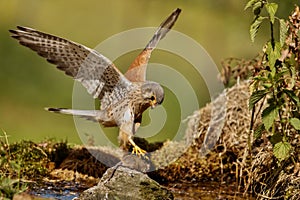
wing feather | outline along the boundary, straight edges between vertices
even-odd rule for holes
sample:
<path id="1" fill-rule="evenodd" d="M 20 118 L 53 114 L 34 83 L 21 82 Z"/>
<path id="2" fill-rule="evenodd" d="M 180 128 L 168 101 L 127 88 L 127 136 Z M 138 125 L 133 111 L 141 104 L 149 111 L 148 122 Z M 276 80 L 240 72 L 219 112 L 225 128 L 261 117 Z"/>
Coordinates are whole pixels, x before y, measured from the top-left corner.
<path id="1" fill-rule="evenodd" d="M 161 24 L 157 30 L 154 35 L 148 43 L 145 48 L 136 58 L 130 66 L 128 70 L 125 74 L 126 78 L 131 81 L 136 82 L 142 82 L 146 80 L 146 68 L 152 52 L 156 47 L 159 41 L 165 37 L 167 33 L 168 33 L 175 23 L 181 11 L 182 10 L 178 8 L 170 14 L 167 19 L 164 20 Z"/>
<path id="2" fill-rule="evenodd" d="M 101 99 L 105 94 L 113 92 L 115 87 L 127 88 L 131 83 L 114 65 L 109 59 L 96 51 L 74 42 L 52 35 L 35 30 L 27 27 L 17 26 L 18 30 L 10 30 L 12 37 L 18 40 L 20 44 L 25 46 L 35 51 L 49 62 L 56 65 L 58 69 L 64 71 L 67 75 L 71 76 L 76 80 L 82 83 L 82 84 L 93 97 Z"/>

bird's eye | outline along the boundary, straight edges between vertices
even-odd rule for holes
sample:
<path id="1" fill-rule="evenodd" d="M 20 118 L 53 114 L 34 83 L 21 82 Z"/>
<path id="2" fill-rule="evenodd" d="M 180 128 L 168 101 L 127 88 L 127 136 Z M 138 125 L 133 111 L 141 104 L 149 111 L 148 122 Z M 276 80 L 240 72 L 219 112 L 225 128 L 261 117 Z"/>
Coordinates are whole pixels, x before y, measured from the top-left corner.
<path id="1" fill-rule="evenodd" d="M 155 100 L 155 96 L 152 95 L 150 99 L 152 100 L 150 101 L 154 101 Z"/>

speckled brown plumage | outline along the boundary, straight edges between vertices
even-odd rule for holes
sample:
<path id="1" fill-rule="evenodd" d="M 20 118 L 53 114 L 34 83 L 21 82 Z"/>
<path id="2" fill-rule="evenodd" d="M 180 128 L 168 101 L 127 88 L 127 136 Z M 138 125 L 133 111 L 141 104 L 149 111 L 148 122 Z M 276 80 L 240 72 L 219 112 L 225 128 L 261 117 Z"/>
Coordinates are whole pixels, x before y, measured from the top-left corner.
<path id="1" fill-rule="evenodd" d="M 125 75 L 118 70 L 110 60 L 94 50 L 77 43 L 52 35 L 35 30 L 30 28 L 19 26 L 17 30 L 10 30 L 12 37 L 18 40 L 20 44 L 25 46 L 35 51 L 49 62 L 54 64 L 61 70 L 81 83 L 94 98 L 98 98 L 101 103 L 100 110 L 76 110 L 70 109 L 48 108 L 49 111 L 66 114 L 70 114 L 87 118 L 87 119 L 99 122 L 105 126 L 116 126 L 120 127 L 120 132 L 119 137 L 124 148 L 129 141 L 134 147 L 134 152 L 138 154 L 142 154 L 146 153 L 133 142 L 132 137 L 135 133 L 141 121 L 143 112 L 149 107 L 154 107 L 163 102 L 164 94 L 162 87 L 157 83 L 145 80 L 146 74 L 146 66 L 152 51 L 156 46 L 160 39 L 162 39 L 172 27 L 177 19 L 181 10 L 177 9 L 162 23 L 146 47 L 131 65 Z"/>

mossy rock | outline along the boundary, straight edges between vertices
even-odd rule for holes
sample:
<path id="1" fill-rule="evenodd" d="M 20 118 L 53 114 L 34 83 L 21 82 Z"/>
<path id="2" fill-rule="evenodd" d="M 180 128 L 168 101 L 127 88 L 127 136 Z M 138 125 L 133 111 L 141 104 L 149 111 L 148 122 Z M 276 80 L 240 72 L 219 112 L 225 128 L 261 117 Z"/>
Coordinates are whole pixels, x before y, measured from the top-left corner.
<path id="1" fill-rule="evenodd" d="M 98 185 L 91 188 L 83 192 L 77 200 L 93 200 L 102 199 L 113 200 L 117 199 L 130 200 L 151 200 L 158 199 L 165 200 L 174 199 L 172 193 L 168 190 L 160 185 L 155 181 L 150 178 L 145 174 L 141 172 L 124 167 L 120 166 L 116 168 L 109 168 L 103 176 L 100 181 Z"/>

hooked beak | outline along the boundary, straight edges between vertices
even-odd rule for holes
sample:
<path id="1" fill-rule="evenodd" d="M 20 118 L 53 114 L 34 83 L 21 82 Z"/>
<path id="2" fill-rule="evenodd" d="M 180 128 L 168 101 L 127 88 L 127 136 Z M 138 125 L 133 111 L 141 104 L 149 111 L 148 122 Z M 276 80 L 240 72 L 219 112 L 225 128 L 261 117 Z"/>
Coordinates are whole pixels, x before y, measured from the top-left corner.
<path id="1" fill-rule="evenodd" d="M 150 102 L 150 105 L 153 110 L 156 106 L 157 104 L 157 102 L 158 101 L 154 100 Z"/>

